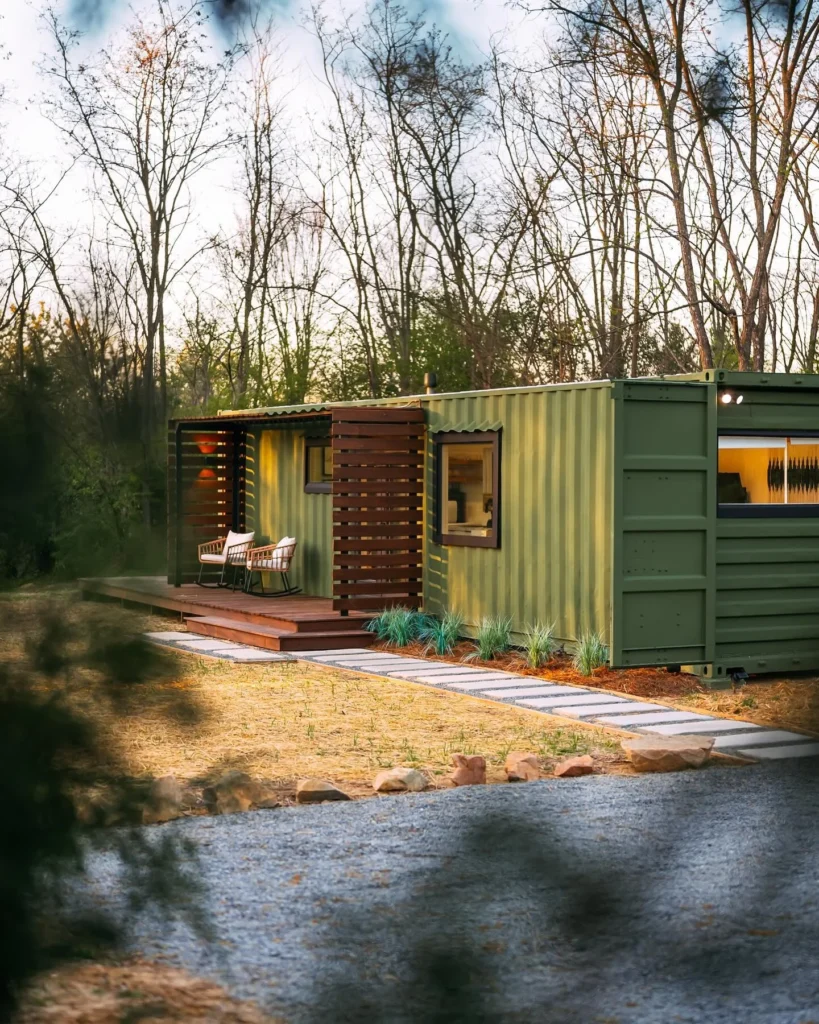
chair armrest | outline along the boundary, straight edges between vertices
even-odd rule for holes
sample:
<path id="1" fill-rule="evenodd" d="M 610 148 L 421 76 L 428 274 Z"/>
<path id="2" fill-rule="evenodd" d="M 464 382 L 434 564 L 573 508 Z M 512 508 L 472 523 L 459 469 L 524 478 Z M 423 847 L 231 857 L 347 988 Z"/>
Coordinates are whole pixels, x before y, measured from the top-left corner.
<path id="1" fill-rule="evenodd" d="M 283 547 L 279 543 L 253 549 L 249 554 L 247 565 L 251 571 L 266 571 L 285 572 L 289 571 L 296 544 L 287 545 Z"/>
<path id="2" fill-rule="evenodd" d="M 253 548 L 248 552 L 248 568 L 252 568 L 254 564 L 271 557 L 276 548 L 276 544 L 270 544 L 264 546 Z"/>
<path id="3" fill-rule="evenodd" d="M 247 559 L 247 556 L 252 547 L 253 541 L 249 540 L 229 547 L 226 552 L 226 560 L 228 564 L 237 565 L 244 565 Z"/>
<path id="4" fill-rule="evenodd" d="M 198 547 L 198 554 L 221 554 L 226 540 L 225 536 L 215 540 L 199 544 Z"/>

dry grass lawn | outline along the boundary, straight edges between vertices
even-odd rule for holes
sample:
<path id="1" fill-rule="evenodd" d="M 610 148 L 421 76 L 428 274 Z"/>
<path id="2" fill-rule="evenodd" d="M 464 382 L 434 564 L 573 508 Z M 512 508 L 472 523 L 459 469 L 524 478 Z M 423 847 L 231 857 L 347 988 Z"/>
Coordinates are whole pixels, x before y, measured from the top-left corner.
<path id="1" fill-rule="evenodd" d="M 133 960 L 120 963 L 70 963 L 36 977 L 23 994 L 20 1009 L 12 1024 L 143 1024 L 175 1021 L 181 1024 L 283 1024 L 280 1018 L 273 1018 L 262 1012 L 256 1004 L 232 998 L 224 989 L 208 980 L 195 977 L 176 967 L 161 963 Z"/>
<path id="2" fill-rule="evenodd" d="M 505 755 L 512 749 L 534 750 L 546 759 L 588 751 L 612 762 L 617 741 L 598 728 L 553 723 L 540 714 L 414 684 L 299 663 L 243 666 L 180 654 L 180 675 L 172 685 L 183 687 L 205 711 L 205 719 L 193 729 L 180 731 L 161 717 L 161 698 L 157 707 L 152 694 L 145 700 L 141 715 L 113 728 L 135 774 L 161 775 L 173 773 L 193 780 L 211 775 L 217 767 L 239 767 L 255 776 L 282 781 L 310 775 L 350 781 L 371 781 L 376 771 L 399 764 L 415 766 L 435 778 L 449 771 L 452 753 L 484 754 L 492 777 L 502 778 Z"/>
<path id="3" fill-rule="evenodd" d="M 240 665 L 191 654 L 170 652 L 172 668 L 169 678 L 133 688 L 126 716 L 112 711 L 109 703 L 94 700 L 94 681 L 91 673 L 82 694 L 87 713 L 96 720 L 119 751 L 127 772 L 136 777 L 156 777 L 169 774 L 200 783 L 233 766 L 284 786 L 303 776 L 317 776 L 352 785 L 351 793 L 364 794 L 378 770 L 400 764 L 417 767 L 441 782 L 450 770 L 452 752 L 479 753 L 487 758 L 489 780 L 504 780 L 503 761 L 511 749 L 535 750 L 548 764 L 564 755 L 593 753 L 604 770 L 629 771 L 619 753 L 619 732 L 543 716 L 536 712 L 414 684 L 296 662 Z M 149 629 L 167 629 L 172 621 L 123 611 L 113 605 L 82 604 L 63 598 L 62 605 L 76 622 L 90 623 L 95 633 L 117 635 Z M 7 627 L 0 641 L 0 656 L 20 657 L 27 636 L 36 634 L 40 602 L 27 600 L 19 595 L 1 602 L 14 613 L 4 615 Z M 182 695 L 199 710 L 199 720 L 185 725 L 167 713 L 168 707 Z"/>

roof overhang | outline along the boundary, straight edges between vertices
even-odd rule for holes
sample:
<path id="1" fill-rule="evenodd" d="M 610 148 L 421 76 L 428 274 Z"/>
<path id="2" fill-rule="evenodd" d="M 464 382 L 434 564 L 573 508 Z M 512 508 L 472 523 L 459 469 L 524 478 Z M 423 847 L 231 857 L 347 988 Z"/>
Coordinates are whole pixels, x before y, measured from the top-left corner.
<path id="1" fill-rule="evenodd" d="M 329 409 L 316 409 L 307 411 L 275 413 L 268 412 L 256 413 L 241 411 L 220 414 L 207 417 L 187 417 L 169 421 L 169 428 L 183 431 L 200 429 L 225 430 L 238 427 L 247 428 L 266 426 L 276 426 L 309 421 L 330 421 L 332 414 Z"/>

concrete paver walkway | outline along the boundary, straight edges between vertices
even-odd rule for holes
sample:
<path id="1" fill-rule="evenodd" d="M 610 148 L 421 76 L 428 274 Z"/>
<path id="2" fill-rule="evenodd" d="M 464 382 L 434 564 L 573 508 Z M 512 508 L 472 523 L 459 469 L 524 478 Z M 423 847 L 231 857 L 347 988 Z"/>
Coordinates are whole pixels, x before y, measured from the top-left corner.
<path id="1" fill-rule="evenodd" d="M 754 723 L 722 718 L 673 708 L 658 702 L 553 682 L 508 672 L 406 657 L 399 654 L 350 649 L 299 654 L 299 660 L 415 682 L 474 695 L 539 711 L 642 733 L 665 735 L 696 734 L 715 737 L 715 749 L 755 759 L 769 760 L 819 755 L 819 744 L 813 737 L 787 730 L 766 729 Z"/>
<path id="2" fill-rule="evenodd" d="M 229 641 L 202 637 L 198 639 L 196 634 L 178 630 L 148 632 L 145 635 L 150 641 L 159 645 L 240 663 L 249 662 L 275 662 L 296 660 L 290 655 L 261 649 Z"/>
<path id="3" fill-rule="evenodd" d="M 819 743 L 813 737 L 787 730 L 765 728 L 754 723 L 716 717 L 672 708 L 661 703 L 508 672 L 411 657 L 363 648 L 349 648 L 294 655 L 277 653 L 217 639 L 201 638 L 182 631 L 159 631 L 145 634 L 152 642 L 178 649 L 236 662 L 274 662 L 298 660 L 390 678 L 396 678 L 512 704 L 541 712 L 612 726 L 635 732 L 670 736 L 693 733 L 715 737 L 714 749 L 760 760 L 775 760 L 819 755 Z"/>

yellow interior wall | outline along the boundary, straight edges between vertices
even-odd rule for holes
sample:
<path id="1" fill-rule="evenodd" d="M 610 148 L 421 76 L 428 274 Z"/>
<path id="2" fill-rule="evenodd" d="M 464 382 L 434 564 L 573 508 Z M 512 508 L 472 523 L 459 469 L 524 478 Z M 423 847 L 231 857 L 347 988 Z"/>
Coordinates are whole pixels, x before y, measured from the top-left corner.
<path id="1" fill-rule="evenodd" d="M 769 459 L 777 458 L 784 461 L 785 449 L 728 449 L 724 448 L 719 450 L 719 473 L 739 473 L 742 484 L 750 494 L 750 503 L 784 503 L 784 490 L 772 491 L 768 488 L 767 476 Z"/>
<path id="2" fill-rule="evenodd" d="M 261 430 L 257 449 L 256 514 L 257 544 L 276 542 L 286 535 L 295 537 L 298 544 L 291 571 L 291 582 L 306 594 L 332 597 L 332 500 L 330 494 L 308 494 L 304 492 L 304 432 L 286 428 Z M 279 585 L 278 576 L 270 580 L 266 574 L 265 587 Z"/>

